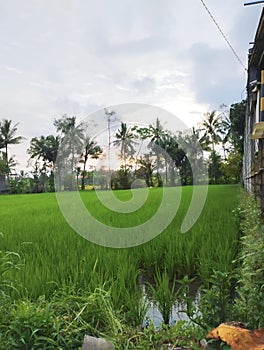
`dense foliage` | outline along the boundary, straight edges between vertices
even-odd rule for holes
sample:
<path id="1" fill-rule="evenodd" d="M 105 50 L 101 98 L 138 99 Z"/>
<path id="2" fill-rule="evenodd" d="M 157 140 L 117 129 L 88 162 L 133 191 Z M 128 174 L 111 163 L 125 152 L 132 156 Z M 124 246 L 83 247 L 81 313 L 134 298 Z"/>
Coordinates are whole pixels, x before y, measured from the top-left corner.
<path id="1" fill-rule="evenodd" d="M 54 191 L 54 172 L 57 164 L 62 161 L 57 155 L 61 146 L 69 168 L 73 175 L 72 179 L 65 180 L 64 188 L 72 190 L 77 186 L 83 190 L 93 184 L 93 159 L 102 158 L 113 148 L 119 153 L 120 164 L 119 169 L 111 169 L 101 171 L 101 180 L 96 184 L 102 188 L 125 189 L 129 188 L 135 179 L 143 179 L 148 186 L 174 186 L 175 184 L 190 185 L 194 183 L 193 175 L 199 169 L 208 168 L 209 182 L 213 184 L 224 183 L 238 183 L 240 179 L 242 164 L 245 100 L 231 105 L 229 112 L 221 107 L 219 112 L 215 111 L 205 114 L 202 123 L 187 133 L 178 132 L 173 134 L 170 130 L 166 130 L 158 118 L 147 127 L 129 126 L 122 121 L 119 128 L 113 129 L 112 123 L 116 113 L 106 111 L 108 134 L 108 151 L 98 143 L 89 132 L 93 123 L 78 123 L 76 118 L 65 115 L 54 120 L 56 134 L 31 138 L 28 150 L 31 169 L 28 173 L 22 172 L 15 174 L 16 163 L 13 157 L 9 158 L 8 153 L 9 146 L 22 142 L 22 136 L 16 136 L 17 124 L 13 126 L 11 120 L 3 120 L 0 124 L 0 151 L 0 192 L 23 193 L 50 192 Z M 139 150 L 145 142 L 148 149 L 144 154 L 139 154 Z M 112 179 L 109 185 L 106 180 L 107 175 L 110 170 Z M 203 180 L 199 179 L 195 181 L 196 185 Z"/>
<path id="2" fill-rule="evenodd" d="M 239 296 L 237 300 L 236 307 L 239 319 L 245 322 L 252 328 L 264 328 L 264 302 L 263 298 L 264 288 L 264 223 L 259 204 L 253 196 L 246 195 L 238 210 L 238 214 L 240 218 L 241 238 L 241 247 L 239 255 L 239 261 L 240 267 L 238 270 L 239 282 L 238 280 L 237 292 Z"/>

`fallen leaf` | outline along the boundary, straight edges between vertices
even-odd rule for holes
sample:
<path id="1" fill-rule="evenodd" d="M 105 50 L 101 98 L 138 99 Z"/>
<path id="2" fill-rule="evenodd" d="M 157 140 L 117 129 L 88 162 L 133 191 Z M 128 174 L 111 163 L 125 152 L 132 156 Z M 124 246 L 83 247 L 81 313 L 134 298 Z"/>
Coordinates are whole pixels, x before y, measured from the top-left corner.
<path id="1" fill-rule="evenodd" d="M 207 338 L 217 339 L 223 341 L 228 345 L 234 350 L 264 350 L 264 329 L 252 330 L 253 331 L 246 329 L 241 323 L 233 322 L 228 323 L 223 323 L 206 335 Z"/>

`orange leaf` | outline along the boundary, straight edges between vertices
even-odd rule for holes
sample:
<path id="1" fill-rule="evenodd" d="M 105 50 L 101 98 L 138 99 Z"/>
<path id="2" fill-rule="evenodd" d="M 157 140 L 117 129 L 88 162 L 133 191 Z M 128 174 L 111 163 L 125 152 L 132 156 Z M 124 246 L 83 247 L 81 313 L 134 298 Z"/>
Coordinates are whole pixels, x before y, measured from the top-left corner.
<path id="1" fill-rule="evenodd" d="M 253 330 L 253 331 L 246 329 L 241 323 L 235 322 L 228 323 L 223 323 L 206 335 L 207 339 L 208 338 L 218 339 L 224 341 L 228 345 L 234 350 L 264 350 L 264 329 Z"/>

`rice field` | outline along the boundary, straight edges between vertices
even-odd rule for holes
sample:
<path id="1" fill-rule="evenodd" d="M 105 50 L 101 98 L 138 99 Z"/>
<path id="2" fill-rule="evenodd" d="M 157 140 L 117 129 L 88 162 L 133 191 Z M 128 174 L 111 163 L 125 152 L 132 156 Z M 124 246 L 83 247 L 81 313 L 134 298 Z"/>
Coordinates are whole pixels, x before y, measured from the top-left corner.
<path id="1" fill-rule="evenodd" d="M 54 291 L 65 287 L 92 291 L 102 286 L 107 290 L 111 290 L 113 302 L 116 307 L 122 307 L 127 293 L 131 295 L 136 292 L 139 276 L 144 276 L 149 280 L 154 279 L 157 271 L 161 273 L 166 270 L 170 279 L 177 278 L 198 276 L 201 281 L 206 280 L 211 274 L 213 269 L 221 271 L 229 271 L 233 269 L 232 262 L 235 257 L 237 249 L 238 230 L 236 220 L 232 212 L 237 207 L 240 191 L 237 185 L 210 185 L 207 200 L 200 217 L 192 228 L 184 234 L 180 233 L 180 226 L 188 208 L 192 194 L 192 187 L 182 187 L 182 196 L 179 209 L 175 218 L 167 228 L 158 236 L 149 242 L 135 247 L 118 249 L 100 246 L 90 242 L 79 235 L 68 225 L 60 211 L 54 193 L 0 196 L 0 231 L 4 235 L 0 239 L 2 251 L 11 251 L 19 254 L 21 267 L 12 276 L 16 281 L 16 291 L 12 291 L 12 296 L 16 298 L 27 297 L 33 300 L 43 295 L 48 299 Z M 97 219 L 102 221 L 106 224 L 121 227 L 132 226 L 135 222 L 151 217 L 159 205 L 160 188 L 155 188 L 150 191 L 147 203 L 136 213 L 127 214 L 121 213 L 115 215 L 108 209 L 102 206 L 94 191 L 89 191 L 81 193 L 82 200 Z M 122 202 L 131 199 L 131 191 L 116 191 L 115 194 Z"/>

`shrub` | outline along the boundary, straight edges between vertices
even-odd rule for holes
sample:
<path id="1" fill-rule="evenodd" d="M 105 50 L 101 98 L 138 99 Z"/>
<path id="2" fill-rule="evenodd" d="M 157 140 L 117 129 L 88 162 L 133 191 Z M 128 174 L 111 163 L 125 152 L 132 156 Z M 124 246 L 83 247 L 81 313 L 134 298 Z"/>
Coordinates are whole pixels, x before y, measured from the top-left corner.
<path id="1" fill-rule="evenodd" d="M 264 288 L 264 224 L 259 204 L 255 198 L 251 195 L 247 195 L 241 203 L 238 212 L 241 222 L 240 227 L 242 234 L 240 256 L 238 262 L 240 266 L 238 270 L 239 283 L 237 289 L 238 296 L 235 307 L 236 312 L 240 320 L 247 323 L 250 327 L 255 328 L 264 327 L 264 302 L 263 298 Z"/>
<path id="2" fill-rule="evenodd" d="M 122 330 L 122 325 L 114 313 L 109 294 L 101 289 L 97 288 L 93 293 L 84 292 L 80 293 L 73 290 L 63 290 L 56 294 L 48 302 L 44 297 L 40 297 L 37 301 L 21 300 L 6 305 L 5 311 L 1 311 L 0 340 L 0 349 L 10 350 L 49 349 L 77 350 L 82 344 L 85 334 L 108 337 L 115 336 Z"/>

